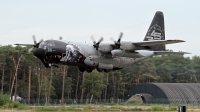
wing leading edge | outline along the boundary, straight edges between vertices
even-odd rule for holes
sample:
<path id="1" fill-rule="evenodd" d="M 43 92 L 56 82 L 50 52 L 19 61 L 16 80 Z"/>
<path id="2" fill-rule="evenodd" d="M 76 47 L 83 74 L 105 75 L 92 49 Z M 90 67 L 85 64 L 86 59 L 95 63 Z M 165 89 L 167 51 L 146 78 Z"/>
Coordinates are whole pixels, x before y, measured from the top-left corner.
<path id="1" fill-rule="evenodd" d="M 152 41 L 148 41 L 136 42 L 132 42 L 133 45 L 136 45 L 146 47 L 144 46 L 149 47 L 157 45 L 163 45 L 177 43 L 184 42 L 186 41 L 180 40 L 156 40 Z"/>

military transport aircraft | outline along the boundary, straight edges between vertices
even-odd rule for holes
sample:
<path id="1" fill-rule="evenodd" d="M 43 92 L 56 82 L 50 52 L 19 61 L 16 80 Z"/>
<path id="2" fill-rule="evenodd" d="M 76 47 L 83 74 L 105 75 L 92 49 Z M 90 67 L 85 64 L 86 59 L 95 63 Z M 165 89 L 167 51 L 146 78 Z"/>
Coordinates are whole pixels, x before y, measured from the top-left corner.
<path id="1" fill-rule="evenodd" d="M 97 42 L 93 40 L 93 44 L 82 43 L 70 41 L 60 40 L 49 40 L 36 42 L 35 38 L 33 36 L 34 44 L 16 44 L 14 45 L 34 46 L 33 54 L 42 61 L 43 64 L 47 67 L 58 66 L 58 64 L 62 64 L 74 66 L 77 66 L 81 72 L 87 71 L 88 72 L 92 72 L 95 68 L 100 72 L 105 71 L 103 72 L 108 72 L 111 70 L 118 70 L 126 67 L 132 65 L 137 62 L 145 59 L 154 55 L 173 54 L 184 54 L 187 52 L 173 52 L 165 51 L 165 45 L 174 43 L 185 42 L 182 40 L 165 40 L 164 17 L 162 12 L 157 11 L 153 19 L 149 28 L 143 41 L 137 42 L 121 41 L 123 33 L 120 33 L 118 40 L 111 43 L 100 43 L 104 40 L 102 38 Z"/>

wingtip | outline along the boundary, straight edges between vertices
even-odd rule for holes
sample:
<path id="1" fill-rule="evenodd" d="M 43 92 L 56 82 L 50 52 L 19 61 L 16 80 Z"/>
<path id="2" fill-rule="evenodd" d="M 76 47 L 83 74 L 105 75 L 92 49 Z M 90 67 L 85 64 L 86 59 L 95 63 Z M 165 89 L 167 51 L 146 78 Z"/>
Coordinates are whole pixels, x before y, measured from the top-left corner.
<path id="1" fill-rule="evenodd" d="M 183 53 L 186 54 L 191 54 L 193 53 L 185 52 Z"/>
<path id="2" fill-rule="evenodd" d="M 180 40 L 180 42 L 186 42 L 184 40 Z"/>
<path id="3" fill-rule="evenodd" d="M 183 40 L 174 39 L 176 40 L 168 40 L 166 41 L 170 41 L 183 42 L 187 42 Z M 164 40 L 163 39 L 163 41 L 164 41 Z"/>
<path id="4" fill-rule="evenodd" d="M 186 42 L 183 40 L 177 40 L 179 39 L 175 40 L 175 41 L 180 42 Z M 172 41 L 173 41 L 173 40 L 172 39 Z"/>
<path id="5" fill-rule="evenodd" d="M 185 54 L 191 54 L 193 53 L 185 52 L 181 52 L 180 50 L 180 53 Z"/>

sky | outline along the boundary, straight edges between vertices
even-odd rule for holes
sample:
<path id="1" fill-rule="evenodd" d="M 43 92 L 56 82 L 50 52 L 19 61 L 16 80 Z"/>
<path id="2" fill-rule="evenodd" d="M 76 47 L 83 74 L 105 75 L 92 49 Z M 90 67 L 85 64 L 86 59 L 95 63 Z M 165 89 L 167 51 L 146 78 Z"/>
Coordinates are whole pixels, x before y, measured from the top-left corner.
<path id="1" fill-rule="evenodd" d="M 61 35 L 64 40 L 77 41 L 89 43 L 93 41 L 90 38 L 92 34 L 95 38 L 97 42 L 101 36 L 105 39 L 103 42 L 113 43 L 110 39 L 112 37 L 117 40 L 121 31 L 124 33 L 121 41 L 127 41 L 138 42 L 143 40 L 156 11 L 161 11 L 164 13 L 165 23 L 165 39 L 179 39 L 184 40 L 187 42 L 168 45 L 165 47 L 174 51 L 181 51 L 190 52 L 191 54 L 184 55 L 187 57 L 200 56 L 200 36 L 200 13 L 199 0 L 0 0 L 0 45 L 12 45 L 16 43 L 20 43 L 33 44 L 32 35 L 35 35 L 38 42 L 41 39 L 47 40 L 48 39 L 58 39 Z"/>

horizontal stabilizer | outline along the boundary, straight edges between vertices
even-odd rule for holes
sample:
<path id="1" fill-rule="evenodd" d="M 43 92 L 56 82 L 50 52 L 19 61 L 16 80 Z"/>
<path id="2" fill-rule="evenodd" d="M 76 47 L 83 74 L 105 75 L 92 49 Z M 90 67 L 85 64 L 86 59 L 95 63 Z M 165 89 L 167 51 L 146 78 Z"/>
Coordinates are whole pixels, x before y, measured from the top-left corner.
<path id="1" fill-rule="evenodd" d="M 182 54 L 180 55 L 186 54 L 190 54 L 192 53 L 184 52 L 179 52 L 165 51 L 154 51 L 154 55 L 159 55 L 172 54 Z"/>
<path id="2" fill-rule="evenodd" d="M 155 40 L 153 41 L 148 41 L 136 42 L 132 42 L 133 45 L 144 46 L 149 46 L 162 45 L 171 44 L 175 43 L 186 42 L 182 40 Z"/>

